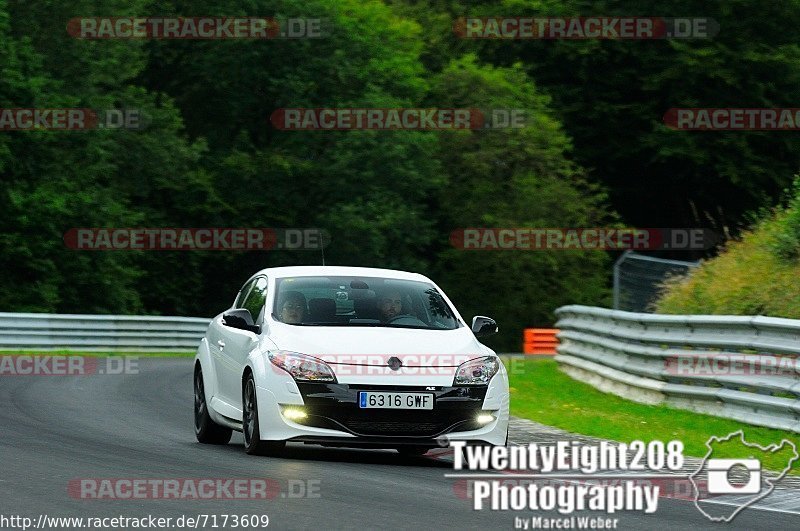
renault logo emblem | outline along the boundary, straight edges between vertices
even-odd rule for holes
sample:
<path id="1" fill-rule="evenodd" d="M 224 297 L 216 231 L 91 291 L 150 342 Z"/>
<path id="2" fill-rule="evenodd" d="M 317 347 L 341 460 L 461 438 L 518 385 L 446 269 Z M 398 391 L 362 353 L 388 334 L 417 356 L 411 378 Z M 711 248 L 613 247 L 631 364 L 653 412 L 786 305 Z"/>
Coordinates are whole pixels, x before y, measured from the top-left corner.
<path id="1" fill-rule="evenodd" d="M 391 370 L 396 371 L 398 371 L 403 365 L 402 361 L 398 358 L 393 356 L 389 359 L 387 364 Z"/>

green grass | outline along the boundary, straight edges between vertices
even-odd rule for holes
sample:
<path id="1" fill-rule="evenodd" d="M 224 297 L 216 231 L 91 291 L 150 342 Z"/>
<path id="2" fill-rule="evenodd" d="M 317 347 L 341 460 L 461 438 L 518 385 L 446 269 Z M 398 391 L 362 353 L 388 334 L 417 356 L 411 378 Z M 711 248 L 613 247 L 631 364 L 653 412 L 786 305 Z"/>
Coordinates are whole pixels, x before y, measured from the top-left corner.
<path id="1" fill-rule="evenodd" d="M 88 352 L 80 351 L 60 350 L 56 351 L 30 350 L 4 351 L 0 350 L 0 356 L 7 355 L 67 356 L 102 357 L 119 357 L 123 356 L 140 357 L 193 357 L 196 352 L 100 352 Z"/>
<path id="2" fill-rule="evenodd" d="M 575 380 L 558 370 L 556 362 L 549 358 L 505 359 L 509 373 L 511 397 L 511 414 L 575 433 L 624 442 L 635 440 L 681 440 L 685 446 L 684 455 L 702 457 L 707 453 L 706 441 L 712 436 L 724 436 L 739 429 L 743 430 L 747 441 L 764 445 L 778 443 L 783 439 L 791 440 L 800 450 L 800 434 L 753 426 L 735 421 L 668 407 L 641 404 L 600 391 L 589 385 Z M 766 469 L 782 469 L 788 457 L 782 452 L 768 455 L 761 462 Z M 800 461 L 794 463 L 792 474 L 800 474 Z"/>

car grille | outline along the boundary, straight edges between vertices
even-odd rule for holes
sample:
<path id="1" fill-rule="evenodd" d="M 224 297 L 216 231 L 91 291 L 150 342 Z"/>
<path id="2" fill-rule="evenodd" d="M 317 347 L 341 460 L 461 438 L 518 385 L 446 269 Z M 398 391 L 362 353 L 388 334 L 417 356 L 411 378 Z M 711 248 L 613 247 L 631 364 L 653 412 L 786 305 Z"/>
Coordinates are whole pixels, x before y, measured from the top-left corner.
<path id="1" fill-rule="evenodd" d="M 373 410 L 368 415 L 339 411 L 316 412 L 303 420 L 303 424 L 316 427 L 340 430 L 344 429 L 358 435 L 397 436 L 428 436 L 432 437 L 450 431 L 465 431 L 477 429 L 481 427 L 474 421 L 474 413 L 466 412 L 458 414 L 445 415 L 439 414 L 436 418 L 422 419 L 409 417 L 408 412 L 383 412 L 377 413 Z"/>
<path id="2" fill-rule="evenodd" d="M 434 435 L 449 427 L 440 423 L 397 422 L 386 421 L 382 422 L 378 421 L 355 421 L 351 420 L 344 425 L 352 431 L 358 433 L 374 435 L 387 434 L 430 435 Z"/>

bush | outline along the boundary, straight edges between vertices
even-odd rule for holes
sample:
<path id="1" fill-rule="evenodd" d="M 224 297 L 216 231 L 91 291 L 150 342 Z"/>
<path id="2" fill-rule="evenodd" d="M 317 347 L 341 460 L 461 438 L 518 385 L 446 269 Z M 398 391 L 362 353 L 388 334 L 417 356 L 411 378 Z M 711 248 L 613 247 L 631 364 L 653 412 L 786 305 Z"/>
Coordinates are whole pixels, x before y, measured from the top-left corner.
<path id="1" fill-rule="evenodd" d="M 744 233 L 739 240 L 729 243 L 719 256 L 705 262 L 687 278 L 674 279 L 665 283 L 660 300 L 655 304 L 659 313 L 694 314 L 766 315 L 779 317 L 800 318 L 800 212 L 800 177 L 795 182 L 786 206 L 770 212 L 752 229 Z"/>

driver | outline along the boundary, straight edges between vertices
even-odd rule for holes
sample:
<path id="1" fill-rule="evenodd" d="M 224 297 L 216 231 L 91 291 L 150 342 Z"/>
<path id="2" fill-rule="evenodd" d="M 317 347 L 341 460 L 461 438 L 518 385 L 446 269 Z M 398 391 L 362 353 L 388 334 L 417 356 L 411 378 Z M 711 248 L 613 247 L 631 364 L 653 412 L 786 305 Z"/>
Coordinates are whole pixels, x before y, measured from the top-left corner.
<path id="1" fill-rule="evenodd" d="M 279 306 L 280 310 L 279 315 L 281 321 L 290 324 L 301 324 L 307 313 L 306 306 L 306 299 L 304 295 L 297 291 L 289 291 L 284 296 L 282 304 Z"/>
<path id="2" fill-rule="evenodd" d="M 386 292 L 383 296 L 378 299 L 378 304 L 377 304 L 380 315 L 382 321 L 388 322 L 402 314 L 402 296 L 399 290 L 391 290 Z"/>

